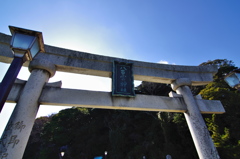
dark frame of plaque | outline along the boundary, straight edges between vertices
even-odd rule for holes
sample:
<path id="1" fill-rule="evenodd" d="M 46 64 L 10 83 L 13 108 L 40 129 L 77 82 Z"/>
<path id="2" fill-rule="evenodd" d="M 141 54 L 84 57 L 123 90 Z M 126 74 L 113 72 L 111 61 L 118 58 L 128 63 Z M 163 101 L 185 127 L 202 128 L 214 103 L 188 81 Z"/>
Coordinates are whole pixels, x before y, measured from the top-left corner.
<path id="1" fill-rule="evenodd" d="M 134 84 L 133 73 L 132 69 L 133 63 L 128 63 L 124 62 L 114 61 L 113 64 L 112 82 L 112 95 L 115 96 L 116 96 L 135 97 Z"/>

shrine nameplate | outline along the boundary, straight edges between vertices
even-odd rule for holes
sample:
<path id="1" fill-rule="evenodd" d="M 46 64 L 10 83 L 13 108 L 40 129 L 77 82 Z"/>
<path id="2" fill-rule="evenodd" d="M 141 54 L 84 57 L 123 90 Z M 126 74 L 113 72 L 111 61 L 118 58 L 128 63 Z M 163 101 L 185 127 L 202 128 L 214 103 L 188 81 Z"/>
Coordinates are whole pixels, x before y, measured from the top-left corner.
<path id="1" fill-rule="evenodd" d="M 133 64 L 132 63 L 128 63 L 115 61 L 113 63 L 113 69 L 112 86 L 112 95 L 115 96 L 120 96 L 133 97 L 135 96 L 134 87 L 133 73 L 132 68 Z"/>

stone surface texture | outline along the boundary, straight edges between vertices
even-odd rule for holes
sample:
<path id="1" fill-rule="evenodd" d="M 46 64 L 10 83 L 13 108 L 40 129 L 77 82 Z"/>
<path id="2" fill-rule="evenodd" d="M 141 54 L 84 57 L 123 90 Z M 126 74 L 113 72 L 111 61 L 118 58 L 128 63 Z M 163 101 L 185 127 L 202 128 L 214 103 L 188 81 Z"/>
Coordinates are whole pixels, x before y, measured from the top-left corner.
<path id="1" fill-rule="evenodd" d="M 172 85 L 172 87 L 177 88 L 176 90 L 178 94 L 181 94 L 183 98 L 187 108 L 187 112 L 183 113 L 185 117 L 193 139 L 198 155 L 200 159 L 220 159 L 220 158 L 212 140 L 206 125 L 201 114 L 197 101 L 193 96 L 191 91 L 189 87 L 185 85 L 185 84 L 187 80 L 185 79 L 177 79 Z M 178 87 L 175 87 L 177 83 Z"/>
<path id="2" fill-rule="evenodd" d="M 42 89 L 50 77 L 50 73 L 46 70 L 38 69 L 43 67 L 36 67 L 32 69 L 32 72 L 27 82 L 18 82 L 18 86 L 19 85 L 23 84 L 24 88 L 21 88 L 21 92 L 18 96 L 17 103 L 5 129 L 2 135 L 0 145 L 0 158 L 9 159 L 21 159 L 23 155 L 26 146 L 33 126 L 38 110 L 40 104 L 38 100 L 42 92 Z M 52 64 L 51 68 L 55 66 Z M 43 65 L 46 63 L 42 63 Z"/>
<path id="3" fill-rule="evenodd" d="M 43 105 L 50 105 L 71 106 L 91 108 L 114 109 L 130 110 L 149 111 L 175 112 L 181 112 L 183 113 L 187 111 L 187 108 L 182 96 L 178 94 L 171 95 L 173 97 L 154 96 L 137 94 L 135 98 L 117 97 L 112 97 L 110 92 L 90 91 L 86 90 L 68 89 L 61 88 L 61 82 L 46 84 L 39 99 L 39 103 Z M 225 111 L 220 101 L 212 100 L 206 100 L 200 99 L 195 97 L 195 100 L 202 114 L 221 114 L 225 112 Z M 11 103 L 17 102 L 19 96 L 24 86 L 25 81 L 15 83 L 8 97 L 8 102 L 13 102 Z"/>

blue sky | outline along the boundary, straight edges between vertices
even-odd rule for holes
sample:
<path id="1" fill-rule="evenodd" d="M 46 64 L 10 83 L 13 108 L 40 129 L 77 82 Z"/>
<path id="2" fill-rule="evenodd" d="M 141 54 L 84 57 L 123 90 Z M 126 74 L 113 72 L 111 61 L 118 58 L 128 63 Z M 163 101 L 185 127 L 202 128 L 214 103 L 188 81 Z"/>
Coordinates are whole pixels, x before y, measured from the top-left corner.
<path id="1" fill-rule="evenodd" d="M 11 34 L 7 26 L 11 25 L 43 32 L 44 42 L 49 45 L 98 54 L 156 63 L 162 61 L 168 62 L 169 64 L 186 65 L 191 65 L 196 66 L 209 60 L 222 59 L 232 60 L 240 68 L 240 61 L 238 57 L 240 52 L 240 0 L 234 0 L 147 0 L 63 0 L 9 0 L 0 2 L 0 21 L 0 33 Z M 110 90 L 109 80 L 97 78 L 99 90 Z M 78 75 L 79 80 L 85 80 L 83 85 L 76 87 L 79 88 L 94 89 L 86 84 L 86 80 L 96 82 L 96 78 Z M 22 68 L 19 77 L 23 79 L 27 79 L 29 74 L 26 68 Z M 0 77 L 4 76 L 8 65 L 0 64 Z M 10 105 L 8 111 L 4 108 L 0 115 L 0 119 L 2 118 L 6 119 L 5 114 L 10 114 Z M 57 74 L 53 81 L 63 80 L 62 74 Z M 67 87 L 68 79 L 62 86 Z"/>
<path id="2" fill-rule="evenodd" d="M 43 0 L 39 1 L 31 0 L 25 0 L 17 1 L 9 0 L 0 2 L 1 7 L 0 14 L 1 22 L 0 31 L 9 35 L 8 25 L 12 25 L 35 30 L 42 31 L 44 36 L 44 40 L 46 44 L 73 49 L 112 56 L 116 56 L 144 61 L 155 62 L 162 60 L 181 65 L 197 65 L 208 60 L 213 60 L 219 58 L 226 58 L 232 60 L 237 64 L 239 64 L 235 56 L 239 53 L 240 47 L 239 43 L 240 41 L 240 17 L 240 2 L 237 0 L 212 0 L 208 1 L 200 0 L 120 0 L 60 0 L 56 1 Z"/>

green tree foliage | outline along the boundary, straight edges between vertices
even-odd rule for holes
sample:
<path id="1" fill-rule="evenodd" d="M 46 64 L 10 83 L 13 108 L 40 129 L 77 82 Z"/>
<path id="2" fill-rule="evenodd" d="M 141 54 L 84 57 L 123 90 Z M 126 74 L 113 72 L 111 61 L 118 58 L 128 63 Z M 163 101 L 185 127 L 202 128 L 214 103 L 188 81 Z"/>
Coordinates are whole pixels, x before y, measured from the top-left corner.
<path id="1" fill-rule="evenodd" d="M 210 60 L 201 64 L 200 65 L 200 66 L 213 65 L 217 66 L 218 68 L 218 72 L 214 75 L 214 79 L 215 83 L 217 81 L 222 81 L 224 76 L 230 72 L 231 71 L 237 68 L 231 60 L 221 59 L 217 59 L 212 61 Z"/>
<path id="2" fill-rule="evenodd" d="M 171 87 L 167 84 L 155 83 L 143 81 L 140 85 L 136 87 L 137 93 L 145 94 L 150 95 L 168 96 L 169 92 L 172 91 Z"/>
<path id="3" fill-rule="evenodd" d="M 189 131 L 183 126 L 180 132 L 177 128 L 172 117 L 168 117 L 166 113 L 132 111 L 114 110 L 91 109 L 79 108 L 72 108 L 70 109 L 63 110 L 50 118 L 50 122 L 47 122 L 41 132 L 41 135 L 38 149 L 34 149 L 36 154 L 38 151 L 38 155 L 32 154 L 31 158 L 46 159 L 50 158 L 53 159 L 58 159 L 60 150 L 61 147 L 67 145 L 68 147 L 65 158 L 82 159 L 92 159 L 96 156 L 103 156 L 104 151 L 108 151 L 108 158 L 117 159 L 127 158 L 132 159 L 136 159 L 144 157 L 153 159 L 161 158 L 165 158 L 165 156 L 169 154 L 173 157 L 181 159 L 190 158 L 197 158 L 195 153 L 194 155 L 195 149 L 190 137 Z M 33 142 L 29 142 L 25 154 L 29 154 L 32 149 L 31 146 Z M 186 146 L 190 147 L 187 150 L 182 148 Z"/>
<path id="4" fill-rule="evenodd" d="M 32 130 L 31 135 L 28 142 L 25 153 L 24 154 L 23 158 L 26 159 L 37 159 L 37 156 L 39 156 L 42 149 L 42 145 L 43 141 L 41 137 L 41 134 L 43 129 L 46 124 L 46 123 L 50 121 L 51 117 L 41 117 L 36 119 Z"/>
<path id="5" fill-rule="evenodd" d="M 214 81 L 208 84 L 205 88 L 200 91 L 200 93 L 204 99 L 213 100 L 220 100 L 223 105 L 225 109 L 226 113 L 219 115 L 214 114 L 207 117 L 206 118 L 207 123 L 209 131 L 211 132 L 214 143 L 218 150 L 220 155 L 222 158 L 235 159 L 240 158 L 240 144 L 239 146 L 240 140 L 240 127 L 238 126 L 240 123 L 240 104 L 239 100 L 240 98 L 240 94 L 237 90 L 230 88 L 224 80 L 224 76 L 231 71 L 237 68 L 232 61 L 218 59 L 213 61 L 209 61 L 200 65 L 218 65 L 218 73 L 214 75 Z"/>
<path id="6" fill-rule="evenodd" d="M 231 60 L 221 59 L 217 59 L 212 61 L 210 60 L 206 62 L 201 63 L 199 66 L 213 65 L 217 66 L 218 70 L 218 72 L 212 77 L 214 77 L 213 82 L 221 87 L 225 88 L 229 88 L 226 83 L 223 79 L 225 75 L 229 73 L 231 71 L 237 68 Z M 196 86 L 191 88 L 193 94 L 195 95 L 199 94 L 201 90 L 205 88 L 206 86 Z M 210 86 L 212 84 L 211 82 L 210 85 L 207 85 L 212 88 L 214 87 Z"/>

